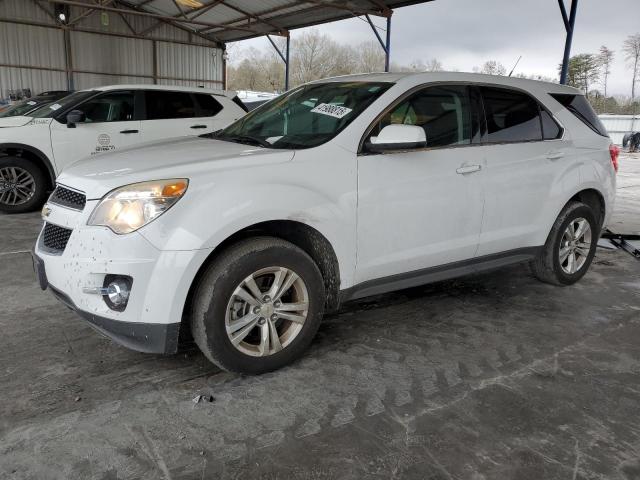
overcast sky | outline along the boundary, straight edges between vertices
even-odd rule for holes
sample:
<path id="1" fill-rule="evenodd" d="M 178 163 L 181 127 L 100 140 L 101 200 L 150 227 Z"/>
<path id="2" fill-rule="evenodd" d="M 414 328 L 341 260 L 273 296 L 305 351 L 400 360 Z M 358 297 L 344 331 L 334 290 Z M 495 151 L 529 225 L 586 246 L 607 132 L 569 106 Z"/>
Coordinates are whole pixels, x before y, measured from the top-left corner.
<path id="1" fill-rule="evenodd" d="M 557 0 L 436 0 L 430 3 L 401 8 L 394 12 L 392 24 L 392 62 L 407 64 L 416 59 L 426 61 L 435 57 L 448 69 L 471 71 L 474 66 L 481 66 L 486 60 L 499 60 L 509 71 L 519 56 L 523 56 L 515 73 L 538 74 L 555 78 L 557 74 L 557 66 L 562 60 L 565 34 Z M 623 41 L 628 35 L 640 32 L 640 0 L 579 0 L 572 54 L 597 52 L 602 44 L 616 52 L 608 89 L 610 94 L 630 95 L 631 73 L 626 66 L 621 49 Z M 321 32 L 330 35 L 337 41 L 351 44 L 375 39 L 369 25 L 361 20 L 356 18 L 320 26 Z M 238 47 L 253 46 L 262 49 L 271 48 L 265 37 L 237 43 Z M 385 21 L 374 17 L 375 23 L 384 28 Z M 292 39 L 306 29 L 291 31 Z"/>

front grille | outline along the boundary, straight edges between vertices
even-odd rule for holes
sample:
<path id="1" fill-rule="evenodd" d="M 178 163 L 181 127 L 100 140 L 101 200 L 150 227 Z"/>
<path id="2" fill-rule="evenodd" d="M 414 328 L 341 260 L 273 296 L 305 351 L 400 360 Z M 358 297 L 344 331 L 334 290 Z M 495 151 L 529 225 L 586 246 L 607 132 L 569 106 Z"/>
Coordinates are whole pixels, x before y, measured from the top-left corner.
<path id="1" fill-rule="evenodd" d="M 43 243 L 46 248 L 54 251 L 61 252 L 65 249 L 72 232 L 72 230 L 48 223 L 46 223 L 43 234 Z"/>
<path id="2" fill-rule="evenodd" d="M 86 203 L 86 196 L 82 193 L 61 186 L 57 186 L 49 200 L 50 202 L 70 208 L 78 210 L 83 210 Z"/>

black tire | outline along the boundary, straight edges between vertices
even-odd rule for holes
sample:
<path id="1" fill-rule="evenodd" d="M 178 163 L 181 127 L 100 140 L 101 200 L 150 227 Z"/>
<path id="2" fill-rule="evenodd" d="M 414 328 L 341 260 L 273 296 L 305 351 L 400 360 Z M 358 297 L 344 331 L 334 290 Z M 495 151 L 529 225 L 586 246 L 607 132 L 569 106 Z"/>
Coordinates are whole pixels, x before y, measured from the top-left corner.
<path id="1" fill-rule="evenodd" d="M 587 271 L 594 257 L 600 233 L 600 223 L 591 207 L 583 203 L 575 201 L 566 205 L 556 220 L 542 250 L 531 263 L 533 273 L 541 281 L 555 285 L 564 286 L 573 284 L 582 278 Z M 585 219 L 591 229 L 591 238 L 589 252 L 583 265 L 575 273 L 570 274 L 563 270 L 560 260 L 560 250 L 563 235 L 570 223 L 581 218 Z"/>
<path id="2" fill-rule="evenodd" d="M 325 291 L 322 276 L 317 266 L 308 254 L 296 246 L 286 241 L 270 237 L 258 237 L 241 241 L 225 250 L 207 267 L 196 288 L 193 298 L 191 321 L 191 328 L 194 341 L 209 360 L 224 370 L 246 374 L 260 374 L 280 368 L 299 358 L 309 346 L 317 331 L 323 315 L 325 300 Z M 262 269 L 276 266 L 286 268 L 295 272 L 305 284 L 308 294 L 307 317 L 298 333 L 289 344 L 279 351 L 266 356 L 252 356 L 241 351 L 232 344 L 226 331 L 225 320 L 228 304 L 236 288 L 250 275 Z"/>
<path id="3" fill-rule="evenodd" d="M 632 133 L 628 133 L 623 136 L 622 144 L 623 148 L 626 148 L 633 134 Z"/>
<path id="4" fill-rule="evenodd" d="M 17 204 L 13 204 L 15 197 L 7 195 L 5 198 L 0 192 L 0 212 L 12 214 L 23 213 L 38 210 L 46 201 L 49 185 L 48 177 L 39 165 L 29 159 L 10 156 L 5 157 L 0 157 L 0 170 L 14 167 L 27 172 L 33 178 L 35 190 L 32 197 L 27 200 Z"/>

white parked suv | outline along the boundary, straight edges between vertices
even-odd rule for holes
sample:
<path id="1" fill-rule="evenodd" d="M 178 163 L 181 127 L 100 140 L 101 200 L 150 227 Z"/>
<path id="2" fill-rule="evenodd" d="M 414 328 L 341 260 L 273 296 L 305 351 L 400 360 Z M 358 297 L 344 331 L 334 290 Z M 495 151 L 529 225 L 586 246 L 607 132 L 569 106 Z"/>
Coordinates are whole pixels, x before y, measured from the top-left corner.
<path id="1" fill-rule="evenodd" d="M 54 185 L 56 176 L 66 167 L 82 158 L 122 149 L 143 143 L 175 137 L 200 135 L 223 128 L 244 115 L 246 109 L 233 92 L 192 88 L 146 85 L 115 85 L 76 92 L 62 99 L 31 112 L 26 116 L 15 116 L 0 119 L 0 212 L 19 213 L 40 209 Z"/>
<path id="2" fill-rule="evenodd" d="M 80 162 L 63 172 L 43 212 L 45 223 L 35 249 L 34 261 L 41 284 L 96 328 L 122 344 L 142 352 L 175 353 L 180 335 L 191 335 L 204 354 L 223 369 L 259 374 L 289 364 L 309 346 L 325 311 L 334 310 L 345 301 L 512 264 L 529 261 L 537 278 L 556 285 L 571 285 L 585 274 L 594 256 L 597 240 L 614 204 L 617 151 L 580 91 L 565 86 L 512 78 L 458 73 L 350 75 L 306 84 L 272 100 L 216 134 L 161 143 Z"/>

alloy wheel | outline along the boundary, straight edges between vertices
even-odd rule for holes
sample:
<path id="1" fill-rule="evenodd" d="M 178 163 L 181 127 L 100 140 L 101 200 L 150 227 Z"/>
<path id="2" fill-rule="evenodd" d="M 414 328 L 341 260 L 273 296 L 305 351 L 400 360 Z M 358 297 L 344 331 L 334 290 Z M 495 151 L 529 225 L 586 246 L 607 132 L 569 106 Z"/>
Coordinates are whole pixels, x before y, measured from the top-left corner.
<path id="1" fill-rule="evenodd" d="M 564 273 L 572 275 L 579 271 L 585 265 L 591 249 L 592 235 L 592 231 L 589 222 L 585 219 L 581 217 L 575 219 L 570 222 L 562 236 L 560 243 L 559 254 L 559 262 Z"/>
<path id="2" fill-rule="evenodd" d="M 36 192 L 36 183 L 34 178 L 31 173 L 24 169 L 19 167 L 10 166 L 0 168 L 0 203 L 12 206 L 23 205 L 33 198 Z"/>
<path id="3" fill-rule="evenodd" d="M 235 289 L 227 305 L 225 320 L 226 333 L 233 346 L 244 354 L 263 357 L 275 354 L 288 346 L 301 332 L 308 315 L 309 297 L 306 285 L 300 276 L 290 269 L 282 267 L 268 267 L 257 271 L 245 278 Z"/>

